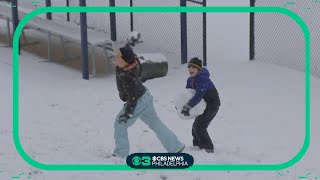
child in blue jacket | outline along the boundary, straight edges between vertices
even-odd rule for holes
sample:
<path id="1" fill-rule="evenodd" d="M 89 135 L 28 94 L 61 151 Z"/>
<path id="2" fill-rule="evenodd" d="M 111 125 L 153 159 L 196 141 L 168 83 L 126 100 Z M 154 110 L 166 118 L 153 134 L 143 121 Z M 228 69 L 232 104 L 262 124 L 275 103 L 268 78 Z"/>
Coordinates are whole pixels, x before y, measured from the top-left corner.
<path id="1" fill-rule="evenodd" d="M 186 105 L 185 104 L 181 113 L 186 116 L 189 116 L 189 110 L 195 106 L 203 99 L 207 103 L 206 108 L 203 114 L 197 116 L 193 124 L 192 130 L 193 142 L 193 146 L 197 146 L 201 149 L 205 149 L 209 153 L 214 153 L 214 146 L 210 137 L 208 133 L 207 129 L 210 123 L 218 112 L 220 105 L 220 100 L 218 92 L 213 83 L 209 78 L 210 74 L 208 70 L 202 66 L 202 60 L 195 57 L 189 61 L 188 65 L 188 69 L 190 76 L 187 80 L 186 88 L 196 89 L 195 95 L 190 99 Z"/>

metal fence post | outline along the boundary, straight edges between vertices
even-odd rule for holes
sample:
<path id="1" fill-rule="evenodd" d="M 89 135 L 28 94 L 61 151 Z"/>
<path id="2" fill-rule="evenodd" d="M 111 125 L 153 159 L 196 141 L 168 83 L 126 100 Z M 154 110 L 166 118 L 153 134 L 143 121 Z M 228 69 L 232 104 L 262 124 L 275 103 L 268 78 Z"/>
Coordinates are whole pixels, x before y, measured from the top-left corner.
<path id="1" fill-rule="evenodd" d="M 48 20 L 52 20 L 52 13 L 46 13 L 46 17 Z M 45 5 L 46 3 L 46 7 L 50 7 L 51 5 L 51 0 L 46 0 Z"/>
<path id="2" fill-rule="evenodd" d="M 67 21 L 70 21 L 70 14 L 71 13 L 67 12 Z M 66 6 L 69 7 L 70 5 L 70 4 L 69 0 L 66 0 Z"/>
<path id="3" fill-rule="evenodd" d="M 13 29 L 13 33 L 15 33 L 17 27 L 19 22 L 18 11 L 18 4 L 17 0 L 12 0 L 11 4 L 12 6 L 12 21 Z M 19 55 L 20 53 L 20 39 L 19 41 Z"/>
<path id="4" fill-rule="evenodd" d="M 132 33 L 133 30 L 133 12 L 130 12 L 130 29 Z M 133 7 L 133 0 L 130 0 L 130 7 Z"/>
<path id="5" fill-rule="evenodd" d="M 204 66 L 207 66 L 207 21 L 206 12 L 204 12 L 203 15 L 203 60 Z M 206 7 L 207 3 L 206 0 L 203 0 L 203 7 Z"/>
<path id="6" fill-rule="evenodd" d="M 253 12 L 251 12 L 250 15 L 250 33 L 249 37 L 250 35 L 249 52 L 249 58 L 250 60 L 254 60 L 255 58 L 255 19 L 254 21 L 255 17 L 253 16 L 255 16 Z M 250 7 L 255 7 L 255 1 L 257 0 L 250 0 Z"/>
<path id="7" fill-rule="evenodd" d="M 87 32 L 87 18 L 86 13 L 81 12 L 80 15 L 80 19 L 81 37 L 81 47 L 82 57 L 81 55 L 82 63 L 82 75 L 83 79 L 89 80 L 89 74 L 88 57 L 88 49 Z M 80 6 L 86 6 L 86 0 L 79 0 L 80 2 Z"/>
<path id="8" fill-rule="evenodd" d="M 116 14 L 113 12 L 111 12 L 110 15 L 110 21 L 111 39 L 112 41 L 116 41 L 117 40 L 116 29 Z M 114 7 L 115 5 L 115 0 L 109 0 L 109 5 L 110 7 Z"/>
<path id="9" fill-rule="evenodd" d="M 186 12 L 182 12 L 181 14 L 180 12 L 180 21 L 181 39 L 181 64 L 187 63 L 187 31 L 187 17 Z M 188 0 L 180 0 L 180 6 L 182 7 L 186 7 L 187 1 Z"/>

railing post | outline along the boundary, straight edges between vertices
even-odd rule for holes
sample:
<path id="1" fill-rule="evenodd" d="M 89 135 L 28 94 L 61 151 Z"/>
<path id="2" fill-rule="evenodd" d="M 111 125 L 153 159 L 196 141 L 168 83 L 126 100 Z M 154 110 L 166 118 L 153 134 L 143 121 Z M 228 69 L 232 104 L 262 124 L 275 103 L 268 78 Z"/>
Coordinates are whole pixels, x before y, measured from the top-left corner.
<path id="1" fill-rule="evenodd" d="M 182 12 L 181 14 L 180 12 L 180 21 L 181 39 L 181 64 L 183 64 L 187 63 L 187 41 L 187 17 L 186 12 Z M 180 6 L 182 7 L 186 7 L 187 1 L 188 0 L 180 0 Z"/>

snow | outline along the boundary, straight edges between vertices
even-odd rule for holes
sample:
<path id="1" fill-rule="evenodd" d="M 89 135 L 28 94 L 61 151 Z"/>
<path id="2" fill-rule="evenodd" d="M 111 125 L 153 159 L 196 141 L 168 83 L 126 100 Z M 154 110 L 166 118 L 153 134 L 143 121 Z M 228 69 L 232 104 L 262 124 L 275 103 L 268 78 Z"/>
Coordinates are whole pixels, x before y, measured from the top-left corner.
<path id="1" fill-rule="evenodd" d="M 72 41 L 81 42 L 81 38 L 80 34 L 81 34 L 80 30 L 80 26 L 76 25 L 76 24 L 54 19 L 55 20 L 49 21 L 45 19 L 40 17 L 36 17 L 29 22 L 28 21 L 28 25 L 32 26 L 46 32 L 49 32 L 53 34 L 58 36 L 62 36 L 64 38 L 71 39 Z M 107 37 L 109 37 L 106 33 L 94 31 L 94 30 L 89 29 L 87 30 L 88 36 L 88 42 L 93 45 L 98 45 L 103 44 L 106 42 L 110 42 L 111 40 Z"/>
<path id="2" fill-rule="evenodd" d="M 154 97 L 155 107 L 159 116 L 187 147 L 185 151 L 193 156 L 196 164 L 277 164 L 287 161 L 297 154 L 303 144 L 305 131 L 304 74 L 293 70 L 257 62 L 238 63 L 224 62 L 214 62 L 207 67 L 212 74 L 212 78 L 221 96 L 222 106 L 209 128 L 216 150 L 215 154 L 208 154 L 203 151 L 197 151 L 190 147 L 192 143 L 191 128 L 193 121 L 185 121 L 178 118 L 174 105 L 174 99 L 185 85 L 188 74 L 186 65 L 180 65 L 170 69 L 166 77 L 150 80 L 145 83 Z M 114 76 L 92 78 L 88 81 L 82 80 L 79 72 L 54 63 L 42 63 L 43 59 L 23 51 L 19 63 L 20 73 L 19 79 L 20 89 L 19 96 L 20 110 L 19 115 L 20 137 L 22 146 L 29 155 L 37 161 L 48 164 L 113 164 L 124 163 L 115 159 L 106 159 L 104 154 L 112 152 L 114 146 L 113 137 L 113 122 L 123 103 L 118 98 Z M 70 179 L 79 180 L 94 179 L 101 180 L 106 178 L 119 179 L 186 179 L 295 179 L 312 171 L 313 176 L 320 175 L 318 158 L 320 147 L 315 140 L 320 135 L 316 128 L 319 124 L 319 112 L 315 110 L 319 105 L 320 79 L 312 79 L 311 90 L 311 103 L 312 120 L 311 145 L 307 154 L 298 164 L 283 171 L 267 171 L 263 172 L 247 171 L 216 171 L 212 172 L 194 171 L 141 171 L 119 172 L 82 172 L 46 171 L 37 169 L 24 162 L 15 149 L 12 139 L 12 76 L 11 49 L 2 47 L 0 51 L 1 56 L 0 71 L 1 92 L 0 97 L 0 145 L 0 179 L 8 179 L 23 173 L 21 177 L 25 178 L 30 175 L 32 179 Z M 166 152 L 150 129 L 138 120 L 129 130 L 131 153 L 138 152 Z M 280 177 L 279 173 L 285 174 Z"/>
<path id="3" fill-rule="evenodd" d="M 143 63 L 155 62 L 159 63 L 163 62 L 167 62 L 167 58 L 163 54 L 159 53 L 136 53 L 136 54 L 142 64 Z"/>
<path id="4" fill-rule="evenodd" d="M 216 152 L 211 154 L 191 149 L 192 139 L 191 132 L 192 120 L 187 121 L 179 119 L 175 107 L 174 99 L 185 86 L 188 75 L 186 65 L 179 65 L 179 60 L 171 58 L 170 54 L 162 54 L 164 58 L 159 62 L 168 61 L 170 69 L 166 77 L 150 80 L 145 83 L 154 97 L 154 103 L 158 114 L 165 124 L 187 145 L 185 152 L 193 156 L 196 164 L 276 164 L 286 162 L 298 153 L 303 143 L 305 135 L 305 73 L 256 61 L 248 62 L 247 51 L 248 47 L 247 36 L 248 28 L 246 22 L 249 16 L 245 14 L 231 14 L 213 13 L 208 15 L 208 39 L 214 39 L 208 42 L 208 56 L 209 64 L 208 69 L 220 95 L 222 105 L 217 115 L 207 130 L 213 138 Z M 121 159 L 105 159 L 106 154 L 112 152 L 114 146 L 113 135 L 113 122 L 123 103 L 119 100 L 114 76 L 108 76 L 92 78 L 88 81 L 82 80 L 80 72 L 54 63 L 44 63 L 43 59 L 23 51 L 19 63 L 20 73 L 19 90 L 20 116 L 19 123 L 22 148 L 34 159 L 42 163 L 53 164 L 122 164 Z M 295 165 L 286 169 L 277 171 L 133 171 L 127 172 L 111 171 L 46 171 L 35 168 L 25 162 L 15 149 L 12 134 L 12 64 L 11 49 L 0 46 L 0 180 L 19 176 L 23 179 L 48 180 L 64 179 L 68 180 L 143 179 L 166 179 L 201 180 L 206 179 L 267 180 L 272 179 L 285 180 L 300 179 L 299 176 L 308 176 L 313 179 L 320 176 L 320 146 L 318 142 L 320 135 L 318 128 L 320 116 L 320 79 L 311 78 L 311 144 L 305 156 Z M 166 152 L 150 129 L 139 120 L 129 130 L 131 152 Z M 141 53 L 147 49 L 143 43 L 137 47 Z M 232 0 L 232 4 L 249 3 L 242 1 Z M 218 5 L 224 5 L 229 3 L 217 1 Z M 237 31 L 237 35 L 232 31 Z"/>
<path id="5" fill-rule="evenodd" d="M 80 30 L 80 26 L 76 24 L 64 21 L 64 19 L 59 18 L 55 17 L 53 20 L 49 21 L 44 17 L 42 16 L 36 16 L 36 17 L 29 21 L 26 26 L 30 26 L 44 32 L 49 32 L 53 34 L 58 36 L 62 36 L 62 38 L 67 38 L 69 41 L 70 39 L 74 41 L 81 42 Z M 87 30 L 88 36 L 88 40 L 90 44 L 95 45 L 99 45 L 104 44 L 107 42 L 111 41 L 108 34 L 89 29 Z M 18 8 L 19 12 L 20 18 L 25 15 L 32 10 L 23 8 Z M 8 11 L 7 13 L 9 13 L 11 9 L 9 5 L 9 7 L 2 5 L 5 3 L 0 2 L 2 8 L 0 8 L 1 9 Z"/>

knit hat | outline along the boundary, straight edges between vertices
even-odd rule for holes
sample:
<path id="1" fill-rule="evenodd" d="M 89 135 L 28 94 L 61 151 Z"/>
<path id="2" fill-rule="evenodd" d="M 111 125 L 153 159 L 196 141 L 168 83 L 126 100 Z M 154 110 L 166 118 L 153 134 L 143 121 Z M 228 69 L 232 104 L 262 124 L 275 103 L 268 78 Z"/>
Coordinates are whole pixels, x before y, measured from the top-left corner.
<path id="1" fill-rule="evenodd" d="M 192 66 L 200 70 L 202 67 L 202 60 L 198 59 L 200 58 L 195 57 L 191 59 L 188 64 L 188 69 L 191 65 Z"/>
<path id="2" fill-rule="evenodd" d="M 128 64 L 132 64 L 133 63 L 135 59 L 135 55 L 133 51 L 130 47 L 131 46 L 125 46 L 121 48 L 120 48 L 118 52 L 120 57 Z"/>

